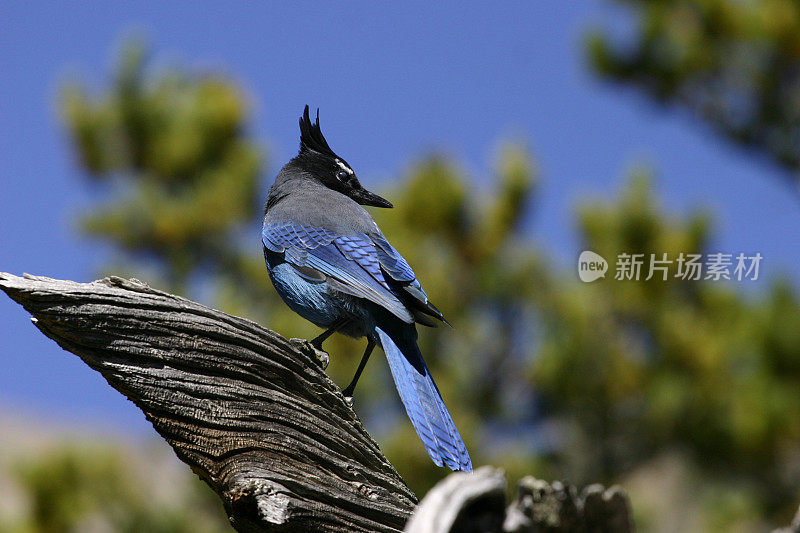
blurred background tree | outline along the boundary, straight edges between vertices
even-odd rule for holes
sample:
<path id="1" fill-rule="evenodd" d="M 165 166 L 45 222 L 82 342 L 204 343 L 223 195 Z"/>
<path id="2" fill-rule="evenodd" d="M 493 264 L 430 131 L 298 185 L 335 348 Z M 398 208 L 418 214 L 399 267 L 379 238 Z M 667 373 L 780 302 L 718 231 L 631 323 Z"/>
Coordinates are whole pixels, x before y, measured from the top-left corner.
<path id="1" fill-rule="evenodd" d="M 68 85 L 62 93 L 61 109 L 81 164 L 92 179 L 106 183 L 114 195 L 107 205 L 85 214 L 81 220 L 81 232 L 111 242 L 127 255 L 122 258 L 126 269 L 156 269 L 150 274 L 160 276 L 170 289 L 182 292 L 188 290 L 192 276 L 207 274 L 224 277 L 235 277 L 241 272 L 237 261 L 240 255 L 239 232 L 259 211 L 258 189 L 262 160 L 260 149 L 244 135 L 249 104 L 237 84 L 216 73 L 190 73 L 176 67 L 151 75 L 147 72 L 146 51 L 142 43 L 130 41 L 120 55 L 111 90 L 93 99 L 79 84 Z"/>
<path id="2" fill-rule="evenodd" d="M 727 139 L 747 147 L 786 168 L 795 183 L 800 169 L 800 19 L 800 4 L 795 0 L 753 0 L 734 2 L 726 0 L 667 0 L 636 2 L 615 0 L 626 7 L 635 22 L 635 36 L 600 30 L 593 31 L 588 41 L 589 56 L 594 70 L 607 78 L 641 87 L 651 97 L 660 102 L 673 102 L 688 109 Z"/>
<path id="3" fill-rule="evenodd" d="M 22 432 L 16 435 L 26 445 L 5 449 L 0 462 L 0 484 L 3 488 L 3 504 L 0 508 L 0 531 L 6 533 L 57 532 L 186 533 L 223 533 L 231 530 L 219 499 L 198 479 L 176 464 L 171 452 L 146 443 L 118 443 L 85 435 L 62 434 L 55 443 L 40 440 L 42 436 L 26 435 Z M 16 423 L 4 419 L 4 429 Z"/>
<path id="4" fill-rule="evenodd" d="M 398 207 L 373 213 L 395 246 L 408 258 L 430 295 L 456 328 L 421 329 L 420 344 L 476 463 L 505 467 L 512 479 L 527 474 L 578 482 L 622 482 L 630 492 L 639 527 L 645 531 L 752 531 L 787 523 L 800 499 L 800 402 L 797 392 L 800 381 L 800 304 L 791 283 L 777 279 L 763 292 L 746 291 L 740 284 L 675 279 L 674 264 L 667 280 L 579 282 L 573 271 L 563 271 L 521 229 L 532 210 L 537 181 L 536 167 L 524 145 L 507 144 L 497 155 L 490 189 L 477 191 L 455 161 L 440 155 L 424 156 L 391 181 L 386 194 Z M 277 169 L 264 171 L 262 149 L 248 134 L 248 102 L 235 82 L 212 72 L 191 72 L 177 67 L 152 72 L 141 44 L 124 46 L 112 85 L 95 95 L 76 84 L 64 88 L 60 107 L 76 153 L 88 176 L 108 189 L 108 199 L 81 217 L 81 232 L 111 243 L 119 254 L 106 270 L 136 277 L 259 322 L 286 335 L 310 338 L 319 331 L 286 309 L 268 282 L 258 239 L 261 197 Z M 594 66 L 612 76 L 640 81 L 659 98 L 683 102 L 734 140 L 750 145 L 794 171 L 797 166 L 797 111 L 793 19 L 780 14 L 780 2 L 648 2 L 634 7 L 641 16 L 641 49 L 621 51 L 598 33 L 589 42 Z M 637 169 L 616 199 L 586 201 L 575 214 L 583 246 L 613 261 L 619 253 L 711 253 L 712 223 L 709 213 L 669 214 L 660 209 L 649 169 Z M 369 364 L 354 404 L 388 457 L 420 495 L 445 474 L 431 463 L 402 413 L 385 364 L 379 359 Z M 361 344 L 336 335 L 327 347 L 333 358 L 328 371 L 338 383 L 346 384 L 360 355 Z M 33 466 L 16 477 L 34 494 L 40 494 Z M 52 518 L 43 517 L 32 530 L 47 531 Z M 136 489 L 119 486 L 109 493 L 130 494 Z M 140 500 L 124 497 L 135 510 Z"/>

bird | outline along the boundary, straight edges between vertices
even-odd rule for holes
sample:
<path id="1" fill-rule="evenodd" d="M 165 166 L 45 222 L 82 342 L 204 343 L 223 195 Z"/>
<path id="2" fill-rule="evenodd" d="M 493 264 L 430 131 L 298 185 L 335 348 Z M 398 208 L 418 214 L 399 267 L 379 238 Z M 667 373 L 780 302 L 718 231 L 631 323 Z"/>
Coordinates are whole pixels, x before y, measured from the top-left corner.
<path id="1" fill-rule="evenodd" d="M 416 325 L 435 326 L 438 321 L 447 323 L 443 315 L 429 300 L 410 265 L 389 242 L 364 206 L 391 208 L 390 202 L 363 187 L 351 166 L 331 149 L 320 128 L 318 108 L 313 124 L 307 104 L 300 119 L 300 148 L 298 154 L 282 167 L 268 193 L 264 208 L 262 235 L 263 252 L 270 280 L 283 301 L 296 313 L 325 331 L 310 342 L 318 351 L 329 336 L 336 333 L 367 340 L 366 348 L 351 382 L 342 392 L 351 403 L 357 382 L 374 348 L 380 346 L 386 355 L 395 385 L 412 424 L 434 464 L 454 470 L 472 471 L 471 459 L 418 347 Z"/>

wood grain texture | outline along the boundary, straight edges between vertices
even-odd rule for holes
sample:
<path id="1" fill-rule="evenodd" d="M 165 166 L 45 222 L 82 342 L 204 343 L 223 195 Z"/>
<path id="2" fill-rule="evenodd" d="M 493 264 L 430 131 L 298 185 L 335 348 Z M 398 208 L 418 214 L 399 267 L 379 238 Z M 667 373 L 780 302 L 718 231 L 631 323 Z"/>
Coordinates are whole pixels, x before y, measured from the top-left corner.
<path id="1" fill-rule="evenodd" d="M 386 532 L 402 530 L 417 501 L 323 370 L 316 351 L 306 343 L 293 342 L 252 322 L 152 288 L 140 282 L 113 277 L 91 283 L 78 283 L 28 275 L 21 277 L 0 273 L 0 288 L 33 315 L 36 327 L 103 375 L 109 384 L 135 403 L 176 453 L 220 496 L 234 528 L 242 532 L 287 531 L 363 531 Z"/>

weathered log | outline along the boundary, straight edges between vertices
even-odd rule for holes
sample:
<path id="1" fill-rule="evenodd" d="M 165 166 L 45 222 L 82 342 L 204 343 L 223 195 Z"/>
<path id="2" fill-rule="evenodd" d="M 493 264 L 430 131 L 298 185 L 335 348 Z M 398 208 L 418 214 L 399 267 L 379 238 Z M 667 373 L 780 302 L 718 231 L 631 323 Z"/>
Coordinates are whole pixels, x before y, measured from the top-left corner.
<path id="1" fill-rule="evenodd" d="M 103 375 L 109 384 L 135 403 L 176 453 L 221 497 L 233 527 L 242 532 L 286 531 L 385 532 L 402 530 L 417 500 L 364 428 L 336 385 L 327 377 L 317 351 L 304 342 L 293 342 L 252 322 L 152 288 L 138 281 L 113 277 L 91 283 L 78 283 L 28 275 L 21 277 L 0 273 L 0 288 L 32 314 L 35 327 Z"/>
<path id="2" fill-rule="evenodd" d="M 454 473 L 431 489 L 420 503 L 406 526 L 405 533 L 630 533 L 633 529 L 628 498 L 619 487 L 606 488 L 598 484 L 588 486 L 579 494 L 575 487 L 557 482 L 550 483 L 527 476 L 519 482 L 516 498 L 504 510 L 506 481 L 502 471 L 491 467 L 481 467 L 472 475 Z"/>

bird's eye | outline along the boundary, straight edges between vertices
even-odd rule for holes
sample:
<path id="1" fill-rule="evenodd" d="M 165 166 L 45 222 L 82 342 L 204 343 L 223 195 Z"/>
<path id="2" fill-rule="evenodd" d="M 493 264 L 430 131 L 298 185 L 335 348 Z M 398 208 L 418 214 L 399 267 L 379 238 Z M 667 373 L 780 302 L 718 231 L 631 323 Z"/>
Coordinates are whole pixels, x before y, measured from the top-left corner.
<path id="1" fill-rule="evenodd" d="M 343 182 L 349 177 L 349 173 L 344 170 L 340 170 L 336 175 L 337 179 L 338 179 Z"/>

